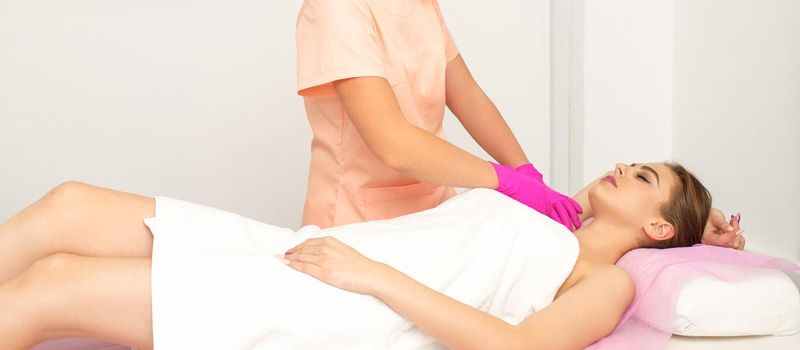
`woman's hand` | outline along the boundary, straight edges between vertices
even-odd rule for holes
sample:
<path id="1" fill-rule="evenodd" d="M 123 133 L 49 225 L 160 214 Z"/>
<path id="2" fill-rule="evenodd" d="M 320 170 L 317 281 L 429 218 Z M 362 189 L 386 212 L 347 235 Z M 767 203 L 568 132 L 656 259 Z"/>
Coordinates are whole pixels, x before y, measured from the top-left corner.
<path id="1" fill-rule="evenodd" d="M 375 287 L 387 273 L 389 266 L 372 260 L 364 256 L 351 247 L 333 237 L 327 236 L 319 238 L 311 238 L 288 250 L 284 257 L 284 262 L 294 269 L 307 274 L 335 287 L 362 294 L 372 294 Z"/>
<path id="2" fill-rule="evenodd" d="M 712 207 L 700 243 L 743 250 L 745 245 L 745 239 L 743 235 L 744 229 L 740 229 L 738 216 L 731 216 L 730 221 L 726 221 L 725 215 L 717 208 Z"/>

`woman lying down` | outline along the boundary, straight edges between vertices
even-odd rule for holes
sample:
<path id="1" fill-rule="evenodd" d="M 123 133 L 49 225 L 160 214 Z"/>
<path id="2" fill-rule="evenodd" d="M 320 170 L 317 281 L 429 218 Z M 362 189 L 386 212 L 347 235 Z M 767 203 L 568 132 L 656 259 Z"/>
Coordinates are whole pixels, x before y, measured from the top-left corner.
<path id="1" fill-rule="evenodd" d="M 71 182 L 60 185 L 0 227 L 0 349 L 27 349 L 47 339 L 77 336 L 95 338 L 146 349 L 410 349 L 447 347 L 461 349 L 581 349 L 610 333 L 634 297 L 634 284 L 626 271 L 614 265 L 623 254 L 635 248 L 689 246 L 700 242 L 711 208 L 711 198 L 705 187 L 680 165 L 668 163 L 620 165 L 584 189 L 594 221 L 572 233 L 562 225 L 495 190 L 471 189 L 431 209 L 393 219 L 358 223 L 324 229 L 308 225 L 296 232 L 221 210 L 166 197 L 152 198 Z"/>

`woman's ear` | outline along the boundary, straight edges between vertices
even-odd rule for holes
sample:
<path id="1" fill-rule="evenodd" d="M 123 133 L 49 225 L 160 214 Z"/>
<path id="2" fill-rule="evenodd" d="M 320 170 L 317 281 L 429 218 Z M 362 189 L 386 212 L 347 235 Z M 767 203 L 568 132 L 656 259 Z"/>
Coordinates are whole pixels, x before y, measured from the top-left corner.
<path id="1" fill-rule="evenodd" d="M 648 221 L 648 222 L 643 228 L 645 232 L 652 240 L 661 241 L 671 239 L 674 235 L 674 229 L 673 225 L 667 222 L 662 219 L 653 219 Z"/>

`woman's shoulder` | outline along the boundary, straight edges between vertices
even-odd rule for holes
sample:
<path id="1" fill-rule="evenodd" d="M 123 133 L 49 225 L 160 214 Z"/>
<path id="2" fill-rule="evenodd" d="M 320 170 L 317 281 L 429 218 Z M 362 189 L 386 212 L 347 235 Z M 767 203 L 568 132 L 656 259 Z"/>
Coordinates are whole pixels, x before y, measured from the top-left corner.
<path id="1" fill-rule="evenodd" d="M 589 271 L 582 279 L 579 283 L 587 283 L 589 288 L 593 288 L 597 289 L 598 295 L 604 295 L 605 300 L 618 306 L 618 311 L 623 312 L 633 300 L 635 293 L 635 285 L 632 277 L 626 270 L 619 266 L 605 263 L 590 263 L 593 265 Z"/>
<path id="2" fill-rule="evenodd" d="M 629 273 L 623 268 L 619 266 L 611 264 L 589 261 L 585 262 L 586 270 L 581 280 L 584 280 L 589 278 L 605 280 L 613 280 L 614 282 L 618 282 L 627 287 L 633 287 L 633 280 Z"/>
<path id="3" fill-rule="evenodd" d="M 582 348 L 611 333 L 622 317 L 632 301 L 634 292 L 632 282 L 626 271 L 614 265 L 583 259 L 575 266 L 581 270 L 576 276 L 577 281 L 570 286 L 565 285 L 553 302 L 547 308 L 551 311 L 535 313 L 520 324 L 525 333 L 530 329 L 530 336 L 536 340 L 554 341 L 550 347 L 555 348 Z M 546 334 L 539 330 L 546 326 Z"/>

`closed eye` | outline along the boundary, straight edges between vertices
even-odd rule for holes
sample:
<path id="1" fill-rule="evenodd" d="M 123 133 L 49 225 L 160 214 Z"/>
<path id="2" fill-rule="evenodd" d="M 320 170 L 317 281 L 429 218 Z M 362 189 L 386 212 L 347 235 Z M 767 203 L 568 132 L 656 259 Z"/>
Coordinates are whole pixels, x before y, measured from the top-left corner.
<path id="1" fill-rule="evenodd" d="M 641 179 L 649 184 L 650 182 L 647 178 L 641 175 L 637 175 L 637 178 L 641 178 Z"/>

